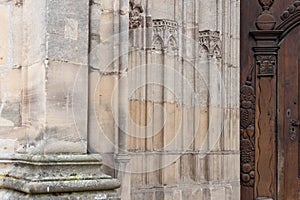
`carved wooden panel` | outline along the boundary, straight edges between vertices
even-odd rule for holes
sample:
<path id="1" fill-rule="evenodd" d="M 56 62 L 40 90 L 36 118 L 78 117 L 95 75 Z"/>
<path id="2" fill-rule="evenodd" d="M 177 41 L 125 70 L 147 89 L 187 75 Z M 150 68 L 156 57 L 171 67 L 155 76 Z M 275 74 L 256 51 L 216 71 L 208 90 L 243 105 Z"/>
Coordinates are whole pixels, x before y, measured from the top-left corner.
<path id="1" fill-rule="evenodd" d="M 245 200 L 262 199 L 267 197 L 271 199 L 299 199 L 299 190 L 298 186 L 300 182 L 298 169 L 300 165 L 299 152 L 299 124 L 298 107 L 300 95 L 297 93 L 298 89 L 299 70 L 296 66 L 300 63 L 294 63 L 299 53 L 299 41 L 300 9 L 300 0 L 288 0 L 284 1 L 272 0 L 261 0 L 253 1 L 241 0 L 241 20 L 242 24 L 241 31 L 241 86 L 240 91 L 241 95 L 240 116 L 241 137 L 240 141 L 241 147 L 241 199 Z M 256 66 L 254 80 L 249 81 L 248 77 L 252 62 L 254 61 Z M 286 112 L 287 108 L 291 108 L 293 115 L 286 119 Z M 253 102 L 249 101 L 251 94 L 253 94 L 255 101 Z M 289 40 L 289 44 L 285 45 L 291 34 L 293 38 Z M 251 169 L 255 171 L 254 176 L 250 176 Z M 252 111 L 250 106 L 254 106 L 254 110 Z M 250 32 L 254 38 L 249 37 Z M 279 54 L 280 61 L 276 55 Z M 254 166 L 252 163 L 254 157 Z M 294 35 L 298 33 L 298 37 Z"/>
<path id="2" fill-rule="evenodd" d="M 258 74 L 256 74 L 260 77 L 261 76 L 274 76 L 276 65 L 276 56 L 274 55 L 260 55 L 256 56 L 256 62 L 258 66 Z"/>
<path id="3" fill-rule="evenodd" d="M 241 136 L 241 143 L 240 141 L 241 149 L 241 182 L 242 186 L 250 187 L 254 187 L 255 177 L 255 128 L 254 130 L 255 124 L 255 92 L 251 82 L 248 79 L 245 84 L 241 88 L 240 104 Z"/>

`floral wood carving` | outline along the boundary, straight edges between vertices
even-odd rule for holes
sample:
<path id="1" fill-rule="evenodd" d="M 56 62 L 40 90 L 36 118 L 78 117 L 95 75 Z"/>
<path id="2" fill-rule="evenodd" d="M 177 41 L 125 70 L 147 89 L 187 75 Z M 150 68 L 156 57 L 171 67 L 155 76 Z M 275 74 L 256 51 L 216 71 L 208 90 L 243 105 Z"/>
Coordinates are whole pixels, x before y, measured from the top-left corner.
<path id="1" fill-rule="evenodd" d="M 204 30 L 206 31 L 199 31 L 199 43 L 201 47 L 207 50 L 207 52 L 211 55 L 215 55 L 218 57 L 222 56 L 221 55 L 221 47 L 220 32 L 218 31 Z"/>
<path id="2" fill-rule="evenodd" d="M 296 13 L 296 12 L 300 12 L 300 1 L 298 0 L 296 1 L 292 4 L 282 13 L 280 18 L 282 19 L 280 20 L 284 20 L 288 18 L 292 15 Z"/>
<path id="3" fill-rule="evenodd" d="M 144 19 L 142 15 L 141 15 L 144 11 L 144 10 L 141 4 L 136 4 L 134 0 L 130 0 L 129 4 L 130 4 L 129 21 L 129 28 L 132 29 L 138 28 L 143 25 L 143 21 Z"/>
<path id="4" fill-rule="evenodd" d="M 276 56 L 274 55 L 260 55 L 256 56 L 256 61 L 258 68 L 258 77 L 265 76 L 274 76 L 276 63 Z"/>
<path id="5" fill-rule="evenodd" d="M 255 128 L 254 130 L 255 124 L 255 91 L 252 85 L 251 78 L 247 78 L 246 84 L 241 87 L 240 98 L 241 129 L 240 127 L 241 134 L 240 137 L 241 137 L 241 141 L 240 145 L 241 149 L 241 182 L 242 186 L 250 187 L 254 187 L 255 177 Z"/>

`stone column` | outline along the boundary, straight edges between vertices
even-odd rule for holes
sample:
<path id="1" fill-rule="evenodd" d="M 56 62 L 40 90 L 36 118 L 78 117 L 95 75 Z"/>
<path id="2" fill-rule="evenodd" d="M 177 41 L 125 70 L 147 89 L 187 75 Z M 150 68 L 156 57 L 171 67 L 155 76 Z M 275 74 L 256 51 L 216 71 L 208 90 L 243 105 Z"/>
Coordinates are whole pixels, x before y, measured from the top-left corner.
<path id="1" fill-rule="evenodd" d="M 119 0 L 119 6 L 120 10 L 119 11 L 119 68 L 118 91 L 118 119 L 118 151 L 116 156 L 117 172 L 117 176 L 120 181 L 122 186 L 119 192 L 123 200 L 124 199 L 130 199 L 130 182 L 131 184 L 130 175 L 130 160 L 129 156 L 127 152 L 127 143 L 128 121 L 128 110 L 129 106 L 128 95 L 128 78 L 127 76 L 128 68 L 129 32 L 129 0 Z"/>
<path id="2" fill-rule="evenodd" d="M 87 155 L 88 88 L 89 8 L 89 0 L 74 1 L 70 0 L 33 0 L 4 2 L 12 9 L 22 9 L 23 17 L 17 17 L 14 12 L 10 12 L 11 20 L 22 20 L 22 27 L 23 42 L 17 47 L 11 47 L 13 51 L 18 48 L 23 49 L 19 68 L 22 73 L 22 99 L 20 112 L 21 124 L 9 131 L 16 143 L 15 147 L 5 154 L 0 155 L 1 174 L 0 185 L 0 195 L 1 199 L 58 199 L 83 198 L 118 199 L 118 194 L 113 190 L 119 187 L 120 183 L 101 172 L 102 159 L 99 155 Z M 12 41 L 17 40 L 13 33 L 18 29 L 10 29 Z M 19 81 L 10 79 L 5 82 Z"/>

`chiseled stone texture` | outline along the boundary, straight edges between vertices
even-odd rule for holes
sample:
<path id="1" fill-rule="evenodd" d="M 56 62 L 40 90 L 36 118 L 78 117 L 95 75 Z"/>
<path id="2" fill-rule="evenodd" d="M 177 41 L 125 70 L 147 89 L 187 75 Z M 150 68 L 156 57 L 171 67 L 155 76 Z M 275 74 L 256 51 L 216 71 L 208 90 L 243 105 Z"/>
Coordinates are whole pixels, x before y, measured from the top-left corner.
<path id="1" fill-rule="evenodd" d="M 130 0 L 0 0 L 0 155 L 22 153 L 24 158 L 29 155 L 72 154 L 101 153 L 103 158 L 103 170 L 113 176 L 124 177 L 120 191 L 124 194 L 123 198 L 161 200 L 227 199 L 234 200 L 239 198 L 239 28 L 239 1 L 175 0 L 136 0 L 120 9 L 120 5 Z M 56 196 L 39 195 L 35 197 L 7 190 L 0 190 L 0 196 L 9 199 L 25 198 L 50 199 L 76 198 L 87 199 L 102 199 L 98 192 L 63 194 Z M 130 162 L 115 157 L 121 151 L 117 148 L 120 143 L 127 147 Z M 127 137 L 121 142 L 118 124 L 128 124 Z M 129 30 L 128 19 L 140 20 L 141 27 Z M 78 175 L 85 170 L 82 166 L 74 169 Z M 124 91 L 120 91 L 118 87 L 119 78 L 125 83 L 120 86 Z M 128 104 L 128 116 L 122 116 L 125 112 Z M 48 170 L 53 172 L 57 171 L 57 166 Z M 136 12 L 128 13 L 126 9 L 132 9 Z M 128 96 L 123 97 L 118 95 L 126 94 L 128 89 Z M 122 168 L 129 171 L 118 171 Z"/>
<path id="2" fill-rule="evenodd" d="M 1 168 L 0 173 L 0 186 L 2 189 L 0 193 L 1 199 L 57 199 L 59 196 L 62 199 L 98 199 L 119 199 L 117 193 L 113 190 L 120 186 L 120 182 L 107 175 L 103 174 L 101 170 L 102 160 L 99 155 L 24 155 L 16 154 L 14 155 L 4 155 L 0 156 L 0 164 Z"/>
<path id="3" fill-rule="evenodd" d="M 221 1 L 189 0 L 185 1 L 167 0 L 135 0 L 133 5 L 142 5 L 144 9 L 141 15 L 145 21 L 140 28 L 129 30 L 128 77 L 128 104 L 129 108 L 127 142 L 130 159 L 131 187 L 131 199 L 177 199 L 191 200 L 196 199 L 239 199 L 239 71 L 239 1 Z M 119 41 L 122 36 L 119 31 L 120 21 L 118 13 L 118 1 L 99 0 L 91 2 L 91 30 L 90 35 L 91 45 L 90 64 L 92 68 L 89 74 L 90 81 L 89 108 L 96 112 L 89 112 L 89 130 L 97 130 L 91 133 L 88 142 L 90 152 L 102 152 L 106 157 L 104 162 L 108 169 L 114 168 L 113 155 L 117 152 L 118 136 L 118 102 L 116 98 L 118 75 L 118 69 L 120 65 Z M 98 145 L 103 141 L 104 145 Z M 112 174 L 111 170 L 106 171 Z M 127 189 L 127 185 L 122 188 Z"/>

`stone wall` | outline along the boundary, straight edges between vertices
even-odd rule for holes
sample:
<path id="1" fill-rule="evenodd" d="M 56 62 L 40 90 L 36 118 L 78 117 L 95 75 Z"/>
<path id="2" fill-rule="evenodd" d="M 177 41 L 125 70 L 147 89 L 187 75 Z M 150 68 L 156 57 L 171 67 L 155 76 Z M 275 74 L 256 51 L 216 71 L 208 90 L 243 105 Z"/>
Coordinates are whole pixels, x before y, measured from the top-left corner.
<path id="1" fill-rule="evenodd" d="M 65 160 L 70 159 L 79 171 L 82 160 L 88 160 L 93 168 L 97 159 L 105 173 L 117 178 L 122 182 L 119 193 L 123 199 L 204 199 L 239 199 L 239 35 L 239 0 L 233 1 L 219 0 L 213 1 L 197 0 L 30 0 L 0 0 L 0 94 L 0 155 L 9 155 L 18 154 L 17 158 L 2 156 L 0 162 L 5 164 L 12 160 L 28 159 L 28 163 L 34 162 L 27 155 L 39 155 L 34 157 L 39 163 L 52 162 L 55 154 L 71 155 Z M 101 154 L 102 158 L 96 159 L 79 157 L 74 160 L 72 155 L 86 155 L 90 154 Z M 115 182 L 108 188 L 112 190 L 118 187 L 119 183 Z M 103 190 L 103 185 L 99 186 L 95 190 Z M 84 173 L 80 176 L 90 176 Z M 41 155 L 51 156 L 46 158 Z"/>
<path id="2" fill-rule="evenodd" d="M 118 188 L 120 184 L 118 180 L 112 178 L 101 171 L 102 159 L 98 154 L 87 154 L 88 90 L 89 7 L 89 0 L 76 1 L 70 0 L 65 1 L 55 0 L 0 0 L 0 22 L 1 26 L 0 35 L 0 120 L 0 199 L 68 199 L 72 198 L 87 199 L 119 199 L 118 195 L 114 189 Z"/>
<path id="3" fill-rule="evenodd" d="M 126 139 L 126 149 L 130 159 L 128 177 L 122 183 L 127 191 L 132 199 L 239 199 L 239 9 L 239 1 L 210 1 L 140 0 L 130 1 L 129 14 L 129 30 L 120 33 L 119 1 L 94 0 L 91 5 L 90 54 L 90 83 L 89 142 L 89 152 L 102 152 L 106 165 L 106 172 L 117 176 L 119 169 L 113 158 L 120 148 L 118 144 L 119 123 L 118 108 L 120 103 L 128 103 L 128 117 L 121 120 L 127 120 Z M 123 65 L 120 44 L 127 33 L 128 35 L 128 67 L 126 77 L 128 84 L 128 97 L 119 99 L 120 80 L 125 80 L 119 67 Z"/>

